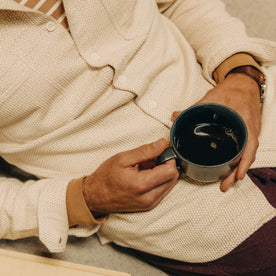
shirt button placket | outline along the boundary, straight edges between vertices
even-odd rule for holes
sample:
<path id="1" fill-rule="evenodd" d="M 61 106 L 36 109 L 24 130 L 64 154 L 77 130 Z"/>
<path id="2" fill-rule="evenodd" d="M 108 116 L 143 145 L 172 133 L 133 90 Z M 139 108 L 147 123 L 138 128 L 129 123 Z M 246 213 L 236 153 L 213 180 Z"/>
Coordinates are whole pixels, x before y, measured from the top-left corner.
<path id="1" fill-rule="evenodd" d="M 124 75 L 121 75 L 118 77 L 118 81 L 120 85 L 122 85 L 126 83 L 127 79 Z"/>
<path id="2" fill-rule="evenodd" d="M 149 101 L 149 107 L 152 109 L 156 109 L 158 106 L 157 102 L 153 100 Z"/>
<path id="3" fill-rule="evenodd" d="M 100 56 L 96 53 L 92 53 L 90 57 L 90 60 L 92 64 L 96 64 L 100 59 Z"/>

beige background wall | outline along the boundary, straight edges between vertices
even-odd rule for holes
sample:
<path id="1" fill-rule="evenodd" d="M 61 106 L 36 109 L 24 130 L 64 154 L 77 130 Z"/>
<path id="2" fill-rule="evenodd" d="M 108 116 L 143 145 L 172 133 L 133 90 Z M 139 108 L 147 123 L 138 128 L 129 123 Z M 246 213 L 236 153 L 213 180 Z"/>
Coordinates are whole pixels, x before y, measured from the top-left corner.
<path id="1" fill-rule="evenodd" d="M 246 25 L 249 36 L 256 36 L 262 38 L 276 41 L 276 0 L 222 0 L 226 5 L 227 10 L 233 15 L 239 17 Z"/>

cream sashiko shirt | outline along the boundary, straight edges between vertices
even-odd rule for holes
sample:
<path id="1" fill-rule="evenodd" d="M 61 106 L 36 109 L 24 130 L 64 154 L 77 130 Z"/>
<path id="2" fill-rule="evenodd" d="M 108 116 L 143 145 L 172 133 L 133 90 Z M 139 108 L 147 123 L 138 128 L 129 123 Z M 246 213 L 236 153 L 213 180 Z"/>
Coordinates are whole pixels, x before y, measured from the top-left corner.
<path id="1" fill-rule="evenodd" d="M 103 244 L 110 241 L 165 257 L 191 262 L 204 262 L 216 259 L 228 253 L 276 214 L 275 210 L 248 177 L 226 193 L 221 193 L 218 183 L 202 185 L 181 179 L 169 195 L 153 210 L 148 212 L 127 214 L 113 214 L 101 225 L 77 226 L 69 229 L 66 205 L 66 188 L 71 180 L 93 172 L 102 162 L 114 154 L 164 137 L 168 139 L 172 112 L 187 108 L 198 100 L 214 85 L 212 74 L 221 62 L 237 52 L 249 52 L 260 62 L 266 63 L 276 59 L 276 46 L 272 42 L 247 37 L 242 23 L 228 15 L 219 1 L 179 1 L 130 0 L 126 1 L 79 1 L 63 0 L 70 33 L 52 17 L 23 6 L 13 0 L 2 0 L 0 4 L 0 36 L 5 38 L 0 41 L 1 64 L 0 71 L 0 154 L 9 162 L 40 177 L 40 180 L 23 183 L 15 179 L 0 178 L 0 207 L 1 212 L 0 231 L 1 238 L 15 239 L 35 235 L 53 252 L 64 251 L 68 235 L 87 236 L 97 232 Z M 274 119 L 276 115 L 275 102 L 276 73 L 273 67 L 263 69 L 268 79 L 267 94 L 263 109 L 263 127 L 260 139 L 260 148 L 254 166 L 276 166 L 276 145 L 272 138 L 276 136 Z"/>

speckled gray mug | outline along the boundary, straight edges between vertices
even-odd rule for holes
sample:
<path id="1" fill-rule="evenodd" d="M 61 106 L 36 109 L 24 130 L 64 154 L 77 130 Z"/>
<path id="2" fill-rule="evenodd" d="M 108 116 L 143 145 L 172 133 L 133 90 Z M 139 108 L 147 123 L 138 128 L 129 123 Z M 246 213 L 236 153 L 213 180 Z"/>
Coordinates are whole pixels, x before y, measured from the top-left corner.
<path id="1" fill-rule="evenodd" d="M 193 179 L 205 182 L 211 182 L 218 181 L 226 177 L 238 165 L 242 153 L 247 143 L 247 129 L 245 124 L 241 117 L 233 110 L 225 106 L 218 104 L 207 103 L 193 106 L 185 110 L 178 116 L 173 125 L 170 134 L 171 146 L 166 149 L 156 160 L 156 165 L 161 164 L 171 159 L 176 159 L 177 164 L 185 175 Z"/>

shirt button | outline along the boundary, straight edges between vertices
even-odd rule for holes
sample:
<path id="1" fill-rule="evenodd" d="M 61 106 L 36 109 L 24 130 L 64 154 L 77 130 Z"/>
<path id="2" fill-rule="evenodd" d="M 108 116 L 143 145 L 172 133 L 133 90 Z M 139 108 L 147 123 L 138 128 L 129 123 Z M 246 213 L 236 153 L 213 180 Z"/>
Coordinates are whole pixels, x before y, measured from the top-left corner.
<path id="1" fill-rule="evenodd" d="M 121 84 L 124 84 L 125 83 L 127 79 L 124 75 L 120 75 L 118 78 L 118 82 Z"/>
<path id="2" fill-rule="evenodd" d="M 156 107 L 158 106 L 156 101 L 150 101 L 149 103 L 149 107 L 152 109 L 158 108 Z"/>
<path id="3" fill-rule="evenodd" d="M 91 53 L 90 59 L 91 63 L 97 63 L 99 61 L 100 57 L 97 53 L 93 53 L 92 55 Z"/>
<path id="4" fill-rule="evenodd" d="M 56 27 L 54 22 L 48 22 L 46 27 L 49 32 L 50 32 L 54 31 Z"/>

